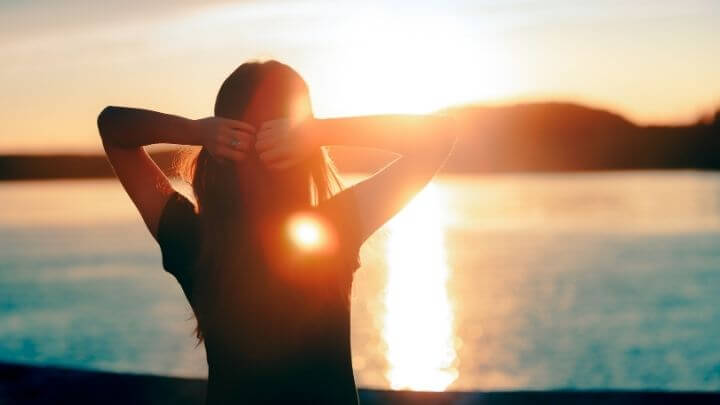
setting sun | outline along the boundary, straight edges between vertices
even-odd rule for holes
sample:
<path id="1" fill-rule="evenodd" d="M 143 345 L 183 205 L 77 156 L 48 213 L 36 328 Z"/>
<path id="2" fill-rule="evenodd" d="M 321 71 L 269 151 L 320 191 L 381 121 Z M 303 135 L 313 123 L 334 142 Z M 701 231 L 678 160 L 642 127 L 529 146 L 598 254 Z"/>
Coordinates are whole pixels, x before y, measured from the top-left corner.
<path id="1" fill-rule="evenodd" d="M 321 115 L 355 115 L 375 113 L 407 113 L 416 114 L 427 113 L 447 106 L 479 99 L 494 99 L 504 96 L 506 84 L 505 76 L 498 68 L 499 51 L 491 49 L 493 43 L 481 41 L 468 42 L 467 28 L 456 18 L 448 17 L 444 18 L 385 14 L 375 15 L 367 11 L 374 22 L 373 30 L 363 29 L 367 26 L 368 15 L 361 15 L 336 28 L 333 34 L 349 40 L 354 46 L 338 50 L 329 62 L 334 66 L 334 74 L 315 77 L 309 73 L 317 111 Z M 479 63 L 479 58 L 485 58 L 489 62 Z M 467 49 L 476 49 L 472 54 Z"/>

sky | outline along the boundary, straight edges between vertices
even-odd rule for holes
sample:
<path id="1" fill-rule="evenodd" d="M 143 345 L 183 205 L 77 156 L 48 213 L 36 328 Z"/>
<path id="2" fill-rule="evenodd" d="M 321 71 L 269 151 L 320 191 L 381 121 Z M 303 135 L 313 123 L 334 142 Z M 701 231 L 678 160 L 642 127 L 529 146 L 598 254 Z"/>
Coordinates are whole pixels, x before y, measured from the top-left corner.
<path id="1" fill-rule="evenodd" d="M 158 1 L 0 0 L 0 153 L 93 152 L 102 150 L 94 120 L 105 105 L 126 105 L 197 118 L 211 115 L 216 92 L 225 77 L 243 61 L 274 58 L 293 66 L 308 82 L 316 116 L 323 117 L 387 113 L 424 113 L 448 106 L 470 103 L 499 104 L 544 100 L 577 102 L 617 112 L 640 124 L 691 123 L 720 107 L 720 1 L 705 0 L 667 1 L 484 0 L 404 1 L 280 1 L 266 0 L 226 1 L 164 0 Z"/>

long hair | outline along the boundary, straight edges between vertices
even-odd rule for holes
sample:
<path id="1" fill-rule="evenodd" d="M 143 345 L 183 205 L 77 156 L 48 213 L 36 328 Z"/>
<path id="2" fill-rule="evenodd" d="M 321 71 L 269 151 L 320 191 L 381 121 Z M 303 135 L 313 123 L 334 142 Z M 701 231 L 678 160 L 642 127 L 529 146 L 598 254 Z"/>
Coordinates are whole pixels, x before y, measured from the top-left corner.
<path id="1" fill-rule="evenodd" d="M 190 301 L 197 321 L 195 332 L 199 344 L 204 340 L 220 312 L 229 305 L 233 298 L 232 286 L 268 266 L 273 254 L 262 232 L 272 220 L 292 211 L 318 204 L 328 199 L 342 187 L 335 168 L 326 151 L 320 148 L 304 161 L 287 170 L 272 170 L 265 167 L 252 148 L 246 159 L 241 162 L 218 162 L 204 147 L 194 155 L 186 156 L 179 167 L 182 177 L 191 184 L 196 200 L 201 232 L 201 242 Z M 249 62 L 243 64 L 230 74 L 221 86 L 217 95 L 214 111 L 215 116 L 244 121 L 259 129 L 263 121 L 287 117 L 294 121 L 309 117 L 313 114 L 307 85 L 300 75 L 290 67 L 272 59 L 266 62 Z"/>

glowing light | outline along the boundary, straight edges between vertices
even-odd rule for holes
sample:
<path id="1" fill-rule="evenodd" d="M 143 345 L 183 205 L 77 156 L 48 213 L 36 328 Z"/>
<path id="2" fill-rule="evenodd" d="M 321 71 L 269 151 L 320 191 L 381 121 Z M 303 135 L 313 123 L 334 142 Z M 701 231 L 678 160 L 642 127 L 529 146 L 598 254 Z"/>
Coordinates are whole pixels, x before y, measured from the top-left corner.
<path id="1" fill-rule="evenodd" d="M 308 222 L 304 222 L 297 225 L 296 230 L 296 240 L 300 243 L 304 245 L 315 245 L 319 242 L 320 238 L 320 232 L 318 228 L 314 223 Z"/>
<path id="2" fill-rule="evenodd" d="M 306 214 L 297 214 L 290 219 L 289 226 L 290 237 L 293 243 L 301 249 L 307 251 L 315 251 L 323 249 L 329 246 L 329 240 L 328 229 L 319 218 Z"/>
<path id="3" fill-rule="evenodd" d="M 470 29 L 459 18 L 451 16 L 411 16 L 389 12 L 375 13 L 368 11 L 360 14 L 351 15 L 339 26 L 334 28 L 333 37 L 342 39 L 344 45 L 327 56 L 327 63 L 332 67 L 309 72 L 316 113 L 322 116 L 359 115 L 378 113 L 427 113 L 446 106 L 472 101 L 493 99 L 505 96 L 510 85 L 507 74 L 498 65 L 501 52 L 491 40 L 482 38 L 470 39 Z M 373 29 L 367 30 L 367 23 L 373 20 Z"/>
<path id="4" fill-rule="evenodd" d="M 393 389 L 443 391 L 457 378 L 453 312 L 449 299 L 446 284 L 450 270 L 445 259 L 444 236 L 445 210 L 440 189 L 431 184 L 390 222 L 391 235 L 388 242 L 388 277 L 385 295 L 385 314 L 382 334 L 387 348 L 386 357 L 389 364 L 386 375 Z"/>

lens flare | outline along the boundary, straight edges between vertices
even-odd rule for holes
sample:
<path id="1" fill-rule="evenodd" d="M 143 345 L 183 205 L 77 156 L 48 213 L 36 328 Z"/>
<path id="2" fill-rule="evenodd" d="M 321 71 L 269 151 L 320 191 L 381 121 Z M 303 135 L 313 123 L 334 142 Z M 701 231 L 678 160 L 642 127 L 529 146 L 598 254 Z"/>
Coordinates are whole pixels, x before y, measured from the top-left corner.
<path id="1" fill-rule="evenodd" d="M 320 231 L 318 227 L 314 222 L 306 221 L 302 221 L 295 226 L 294 234 L 296 242 L 303 246 L 315 246 L 319 243 L 320 239 Z"/>
<path id="2" fill-rule="evenodd" d="M 327 225 L 319 218 L 310 214 L 297 214 L 290 218 L 288 229 L 291 240 L 300 250 L 310 252 L 324 251 L 331 245 L 330 240 L 330 233 Z"/>

